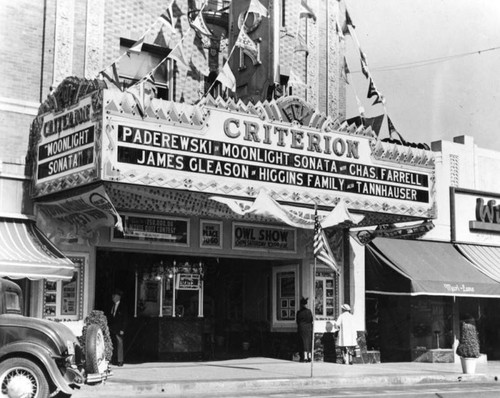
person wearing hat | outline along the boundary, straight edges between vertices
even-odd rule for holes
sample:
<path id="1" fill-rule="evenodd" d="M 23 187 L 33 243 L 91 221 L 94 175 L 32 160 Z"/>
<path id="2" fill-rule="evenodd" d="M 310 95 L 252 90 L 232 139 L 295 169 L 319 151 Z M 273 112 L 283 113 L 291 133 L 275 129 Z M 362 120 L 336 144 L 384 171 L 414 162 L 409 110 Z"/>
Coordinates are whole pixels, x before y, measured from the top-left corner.
<path id="1" fill-rule="evenodd" d="M 303 297 L 302 297 L 300 301 L 300 309 L 296 315 L 296 320 L 298 328 L 299 346 L 300 362 L 311 362 L 312 340 L 312 336 L 313 316 L 311 310 L 307 308 L 308 299 Z"/>
<path id="2" fill-rule="evenodd" d="M 348 364 L 346 363 L 352 364 L 352 359 L 353 351 L 357 343 L 357 333 L 355 327 L 353 314 L 352 316 L 351 311 L 351 307 L 347 304 L 343 304 L 341 307 L 342 313 L 338 318 L 336 322 L 336 327 L 339 329 L 338 340 L 337 344 L 341 350 L 343 355 L 343 364 Z"/>
<path id="3" fill-rule="evenodd" d="M 123 292 L 119 289 L 115 289 L 112 295 L 113 304 L 110 311 L 108 318 L 109 329 L 113 344 L 114 349 L 113 356 L 113 363 L 119 366 L 123 366 L 124 359 L 123 348 L 123 341 L 128 320 L 127 310 L 122 301 Z"/>

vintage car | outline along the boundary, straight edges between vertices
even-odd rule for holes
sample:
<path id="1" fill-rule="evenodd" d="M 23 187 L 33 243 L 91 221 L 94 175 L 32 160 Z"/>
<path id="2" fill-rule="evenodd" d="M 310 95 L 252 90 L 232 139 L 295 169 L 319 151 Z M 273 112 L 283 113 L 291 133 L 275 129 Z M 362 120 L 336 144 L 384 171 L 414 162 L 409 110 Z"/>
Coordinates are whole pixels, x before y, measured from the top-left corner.
<path id="1" fill-rule="evenodd" d="M 109 374 L 108 363 L 105 359 L 104 339 L 101 329 L 96 325 L 89 325 L 85 337 L 85 353 L 77 338 L 69 328 L 58 322 L 22 316 L 22 292 L 18 285 L 11 281 L 0 278 L 0 396 L 42 398 L 59 395 L 68 396 L 83 383 L 98 383 L 107 378 Z"/>

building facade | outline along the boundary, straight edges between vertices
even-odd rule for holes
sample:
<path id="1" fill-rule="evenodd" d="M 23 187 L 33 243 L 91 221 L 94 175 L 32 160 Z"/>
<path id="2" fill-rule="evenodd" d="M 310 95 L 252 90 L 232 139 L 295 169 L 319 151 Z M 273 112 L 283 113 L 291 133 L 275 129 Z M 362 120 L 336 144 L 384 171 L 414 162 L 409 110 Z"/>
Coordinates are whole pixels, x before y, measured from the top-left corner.
<path id="1" fill-rule="evenodd" d="M 8 127 L 7 134 L 27 146 L 13 146 L 29 162 L 19 161 L 18 196 L 12 197 L 4 184 L 1 192 L 15 208 L 5 222 L 31 214 L 39 227 L 75 266 L 71 276 L 42 278 L 26 283 L 30 315 L 62 321 L 78 330 L 84 317 L 93 309 L 109 311 L 111 290 L 123 289 L 131 321 L 125 338 L 129 357 L 146 360 L 227 357 L 247 349 L 256 354 L 288 358 L 297 350 L 295 312 L 301 297 L 308 297 L 316 315 L 315 333 L 324 333 L 327 321 L 336 320 L 343 302 L 352 305 L 359 332 L 365 331 L 365 247 L 349 234 L 349 224 L 340 219 L 325 230 L 337 264 L 336 271 L 315 260 L 313 252 L 313 229 L 316 209 L 320 220 L 344 206 L 350 213 L 363 216 L 357 232 L 391 224 L 428 222 L 436 217 L 435 153 L 428 150 L 381 142 L 370 128 L 348 124 L 345 120 L 345 82 L 342 78 L 343 41 L 336 28 L 344 16 L 340 2 L 310 2 L 310 14 L 302 13 L 296 1 L 258 2 L 265 11 L 246 12 L 255 1 L 209 3 L 201 12 L 201 2 L 175 2 L 166 11 L 164 2 L 92 1 L 48 2 L 36 12 L 32 39 L 38 41 L 37 98 L 28 89 L 24 101 L 41 102 L 30 126 Z M 216 80 L 227 64 L 236 78 L 236 89 L 230 92 Z M 211 35 L 200 33 L 204 28 L 192 28 L 200 14 Z M 251 43 L 237 45 L 243 28 Z M 143 77 L 154 78 L 152 94 Z M 168 10 L 170 23 L 157 22 Z M 419 226 L 419 234 L 429 231 L 428 224 Z M 8 8 L 12 16 L 18 3 Z M 9 177 L 2 171 L 2 185 Z"/>

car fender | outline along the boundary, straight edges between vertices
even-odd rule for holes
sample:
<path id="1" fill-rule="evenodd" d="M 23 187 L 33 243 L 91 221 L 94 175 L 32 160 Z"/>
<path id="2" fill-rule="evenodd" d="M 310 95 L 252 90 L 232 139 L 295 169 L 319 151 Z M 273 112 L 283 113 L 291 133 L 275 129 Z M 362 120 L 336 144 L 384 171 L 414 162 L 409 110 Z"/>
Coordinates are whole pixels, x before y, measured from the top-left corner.
<path id="1" fill-rule="evenodd" d="M 0 348 L 0 361 L 3 361 L 7 357 L 13 357 L 17 356 L 28 357 L 34 357 L 40 361 L 50 378 L 59 390 L 66 394 L 70 395 L 74 393 L 74 391 L 70 386 L 68 382 L 61 373 L 56 363 L 52 357 L 51 352 L 39 345 L 23 341 L 24 342 L 17 342 L 5 345 Z"/>

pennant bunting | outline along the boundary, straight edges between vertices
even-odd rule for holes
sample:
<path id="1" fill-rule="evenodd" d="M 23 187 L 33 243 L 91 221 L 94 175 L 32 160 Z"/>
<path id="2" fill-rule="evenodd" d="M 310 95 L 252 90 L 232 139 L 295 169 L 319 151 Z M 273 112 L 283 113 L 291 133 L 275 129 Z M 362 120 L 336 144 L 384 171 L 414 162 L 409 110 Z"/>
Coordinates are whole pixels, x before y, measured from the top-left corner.
<path id="1" fill-rule="evenodd" d="M 245 27 L 243 25 L 240 30 L 239 34 L 235 43 L 235 46 L 240 47 L 240 48 L 249 52 L 256 58 L 258 58 L 258 49 L 256 44 L 248 35 L 245 31 Z"/>
<path id="2" fill-rule="evenodd" d="M 348 76 L 350 73 L 350 71 L 347 62 L 346 58 L 344 56 L 343 63 L 343 67 L 341 73 L 342 73 L 342 77 L 347 84 L 349 84 L 349 81 Z"/>
<path id="3" fill-rule="evenodd" d="M 370 77 L 370 76 L 366 62 L 361 57 L 360 61 L 361 65 L 361 70 L 366 79 L 369 79 Z"/>
<path id="4" fill-rule="evenodd" d="M 172 4 L 170 4 L 170 6 L 161 14 L 159 18 L 162 23 L 172 32 L 174 32 L 175 31 L 176 19 L 173 15 L 172 8 Z"/>
<path id="5" fill-rule="evenodd" d="M 226 197 L 211 196 L 210 199 L 225 204 L 234 212 L 240 215 L 252 214 L 272 218 L 294 227 L 299 228 L 312 229 L 312 223 L 310 219 L 305 219 L 291 212 L 281 205 L 269 195 L 265 189 L 261 189 L 258 194 L 253 203 L 249 204 Z"/>
<path id="6" fill-rule="evenodd" d="M 355 29 L 355 25 L 353 23 L 349 13 L 346 8 L 345 13 L 345 18 L 346 24 L 347 26 L 351 26 L 354 30 Z"/>
<path id="7" fill-rule="evenodd" d="M 169 54 L 167 58 L 168 58 L 172 59 L 185 66 L 188 67 L 188 63 L 184 54 L 183 48 L 180 42 Z"/>
<path id="8" fill-rule="evenodd" d="M 314 12 L 307 3 L 306 0 L 301 0 L 300 18 L 312 18 L 315 23 L 317 19 L 315 14 Z"/>
<path id="9" fill-rule="evenodd" d="M 397 130 L 392 122 L 392 121 L 388 115 L 387 114 L 388 128 L 390 137 L 392 138 L 393 134 L 397 135 L 399 138 L 402 144 L 404 145 L 408 144 L 406 142 L 401 135 Z"/>
<path id="10" fill-rule="evenodd" d="M 314 226 L 313 249 L 315 259 L 320 261 L 332 269 L 334 272 L 339 273 L 339 269 L 334 258 L 328 242 L 324 232 L 321 226 L 318 218 L 317 209 L 315 209 L 315 213 L 314 217 L 315 221 Z"/>
<path id="11" fill-rule="evenodd" d="M 229 66 L 229 62 L 226 62 L 216 79 L 218 81 L 225 87 L 229 89 L 234 92 L 236 92 L 236 80 L 234 75 Z"/>
<path id="12" fill-rule="evenodd" d="M 128 50 L 129 53 L 139 53 L 142 51 L 142 47 L 144 43 L 145 36 L 142 36 L 139 40 L 134 43 Z"/>
<path id="13" fill-rule="evenodd" d="M 340 25 L 337 18 L 336 17 L 335 24 L 336 32 L 339 37 L 340 40 L 344 40 L 345 38 L 343 30 L 340 26 Z"/>
<path id="14" fill-rule="evenodd" d="M 120 81 L 116 66 L 116 62 L 115 62 L 111 65 L 112 71 L 112 77 L 107 74 L 105 70 L 104 70 L 100 72 L 103 76 L 105 78 L 115 85 L 120 91 L 123 91 Z"/>
<path id="15" fill-rule="evenodd" d="M 374 105 L 380 103 L 385 103 L 384 97 L 383 96 L 377 89 L 374 84 L 373 80 L 370 77 L 367 98 L 372 98 L 373 96 L 377 96 L 373 104 Z"/>
<path id="16" fill-rule="evenodd" d="M 260 15 L 264 17 L 268 17 L 268 12 L 266 7 L 258 0 L 251 0 L 250 3 L 247 13 L 255 13 Z"/>
<path id="17" fill-rule="evenodd" d="M 349 227 L 360 222 L 364 219 L 364 215 L 356 214 L 352 214 L 348 209 L 345 200 L 341 199 L 335 207 L 320 223 L 321 228 L 338 227 L 340 226 L 345 227 Z"/>
<path id="18" fill-rule="evenodd" d="M 126 91 L 131 94 L 134 99 L 136 103 L 137 109 L 140 115 L 140 116 L 144 118 L 145 114 L 144 88 L 144 81 L 139 82 L 133 86 L 128 88 Z"/>
<path id="19" fill-rule="evenodd" d="M 195 19 L 192 23 L 191 26 L 198 32 L 206 36 L 212 36 L 212 33 L 207 26 L 202 15 L 202 11 L 200 9 L 200 11 Z"/>

